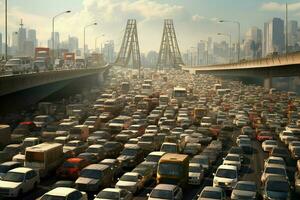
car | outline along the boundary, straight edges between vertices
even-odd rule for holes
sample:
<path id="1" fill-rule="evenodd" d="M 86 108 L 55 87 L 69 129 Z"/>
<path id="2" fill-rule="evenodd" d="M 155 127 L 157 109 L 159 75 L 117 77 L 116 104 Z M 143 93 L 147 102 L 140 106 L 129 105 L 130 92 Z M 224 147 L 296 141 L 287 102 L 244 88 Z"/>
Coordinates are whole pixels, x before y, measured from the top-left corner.
<path id="1" fill-rule="evenodd" d="M 213 187 L 219 187 L 223 188 L 227 190 L 232 190 L 236 185 L 238 181 L 238 171 L 236 166 L 228 165 L 220 165 L 217 169 L 216 173 L 212 174 L 214 175 L 213 182 Z"/>
<path id="2" fill-rule="evenodd" d="M 144 157 L 144 154 L 141 148 L 137 145 L 130 145 L 123 149 L 118 158 L 117 158 L 121 164 L 122 168 L 130 168 L 134 167 L 138 164 L 143 161 Z"/>
<path id="3" fill-rule="evenodd" d="M 287 179 L 281 176 L 272 175 L 267 178 L 262 192 L 263 198 L 265 200 L 273 199 L 288 200 L 291 198 L 290 187 L 289 183 Z"/>
<path id="4" fill-rule="evenodd" d="M 59 187 L 62 187 L 75 188 L 75 182 L 70 180 L 60 180 L 56 182 L 55 182 L 52 187 L 52 189 Z"/>
<path id="5" fill-rule="evenodd" d="M 188 177 L 189 175 L 188 183 L 191 185 L 200 185 L 202 182 L 204 178 L 204 170 L 201 164 L 195 163 L 190 163 L 189 166 L 189 173 Z"/>
<path id="6" fill-rule="evenodd" d="M 10 170 L 18 167 L 22 167 L 22 163 L 14 161 L 6 161 L 8 162 L 1 163 L 0 166 L 0 179 Z"/>
<path id="7" fill-rule="evenodd" d="M 276 140 L 266 140 L 262 142 L 262 147 L 263 151 L 268 152 L 270 152 L 273 148 L 278 147 L 278 144 Z"/>
<path id="8" fill-rule="evenodd" d="M 101 164 L 91 164 L 81 170 L 79 176 L 75 182 L 76 188 L 80 190 L 81 191 L 92 192 L 96 192 L 100 190 L 101 188 L 110 187 L 113 181 L 113 174 L 111 169 L 109 166 Z"/>
<path id="9" fill-rule="evenodd" d="M 285 167 L 286 165 L 286 164 L 283 158 L 282 157 L 270 156 L 268 158 L 264 160 L 264 169 L 267 165 L 268 167 L 268 164 L 276 164 L 281 165 Z"/>
<path id="10" fill-rule="evenodd" d="M 250 138 L 241 138 L 238 142 L 238 146 L 241 147 L 244 153 L 252 153 L 252 142 Z"/>
<path id="11" fill-rule="evenodd" d="M 37 187 L 40 182 L 40 178 L 38 173 L 34 170 L 30 168 L 22 167 L 18 167 L 16 168 L 8 171 L 5 175 L 0 181 L 0 196 L 5 197 L 10 197 L 8 198 L 15 197 L 19 197 L 23 194 L 30 191 Z"/>
<path id="12" fill-rule="evenodd" d="M 46 193 L 41 197 L 38 199 L 43 200 L 50 200 L 54 199 L 67 200 L 71 199 L 74 200 L 88 200 L 87 194 L 85 192 L 81 192 L 78 190 L 73 188 L 63 187 L 58 187 L 56 188 L 51 190 Z"/>
<path id="13" fill-rule="evenodd" d="M 211 166 L 211 164 L 208 156 L 204 155 L 199 154 L 201 155 L 196 155 L 193 157 L 192 158 L 190 161 L 190 163 L 197 163 L 201 165 L 206 173 L 208 172 Z"/>
<path id="14" fill-rule="evenodd" d="M 102 160 L 106 157 L 107 153 L 107 151 L 105 151 L 104 146 L 99 144 L 95 144 L 91 145 L 87 148 L 85 152 L 88 153 L 90 153 L 96 156 L 98 160 L 98 161 Z"/>
<path id="15" fill-rule="evenodd" d="M 80 154 L 77 156 L 77 158 L 81 158 L 86 160 L 89 164 L 94 164 L 99 162 L 99 158 L 94 154 L 92 153 L 85 152 Z"/>
<path id="16" fill-rule="evenodd" d="M 298 146 L 300 146 L 300 141 L 293 141 L 289 143 L 288 147 L 289 151 L 290 151 L 294 150 L 292 149 Z"/>
<path id="17" fill-rule="evenodd" d="M 132 193 L 125 189 L 115 188 L 106 188 L 102 190 L 95 196 L 94 200 L 132 200 L 133 198 L 133 197 Z"/>
<path id="18" fill-rule="evenodd" d="M 237 154 L 227 154 L 227 155 L 223 160 L 223 165 L 231 165 L 236 166 L 239 171 L 241 168 L 241 163 L 240 156 Z"/>
<path id="19" fill-rule="evenodd" d="M 239 147 L 234 146 L 230 148 L 228 152 L 228 153 L 233 154 L 238 154 L 239 155 L 242 162 L 243 162 L 243 159 L 244 157 L 242 148 L 240 147 Z"/>
<path id="20" fill-rule="evenodd" d="M 161 145 L 160 151 L 162 152 L 169 153 L 180 153 L 180 149 L 178 144 L 177 143 L 165 142 Z"/>
<path id="21" fill-rule="evenodd" d="M 298 147 L 294 147 L 291 152 L 291 157 L 295 160 L 299 160 L 300 158 L 300 146 L 296 146 Z"/>
<path id="22" fill-rule="evenodd" d="M 299 171 L 296 171 L 295 174 L 294 179 L 295 177 L 295 192 L 298 194 L 300 194 L 300 175 Z"/>
<path id="23" fill-rule="evenodd" d="M 197 200 L 226 200 L 226 194 L 224 190 L 223 189 L 219 187 L 205 186 L 202 190 Z"/>
<path id="24" fill-rule="evenodd" d="M 232 189 L 231 198 L 232 200 L 247 199 L 256 199 L 258 195 L 257 192 L 257 187 L 255 182 L 249 181 L 238 181 L 238 182 L 233 190 Z"/>
<path id="25" fill-rule="evenodd" d="M 81 153 L 82 153 L 86 150 L 88 146 L 87 143 L 84 142 L 79 140 L 72 140 L 70 141 L 63 146 L 63 152 L 67 154 L 69 154 L 74 157 L 75 156 L 76 156 Z"/>
<path id="26" fill-rule="evenodd" d="M 182 200 L 183 198 L 183 194 L 182 190 L 179 186 L 175 185 L 167 184 L 158 184 L 157 186 L 153 188 L 150 194 L 147 194 L 149 200 L 165 199 Z"/>
<path id="27" fill-rule="evenodd" d="M 98 163 L 101 164 L 108 165 L 111 169 L 114 176 L 115 177 L 116 177 L 120 174 L 121 174 L 122 171 L 121 166 L 121 162 L 120 164 L 119 160 L 115 159 L 105 159 L 100 162 Z"/>
<path id="28" fill-rule="evenodd" d="M 157 125 L 148 125 L 145 130 L 145 134 L 151 133 L 156 134 L 158 133 L 159 129 Z"/>
<path id="29" fill-rule="evenodd" d="M 288 178 L 285 166 L 284 166 L 277 164 L 268 164 L 265 168 L 261 176 L 261 183 L 264 184 L 268 176 L 274 175 L 281 176 L 287 179 L 288 181 Z"/>
<path id="30" fill-rule="evenodd" d="M 118 181 L 115 186 L 117 188 L 125 189 L 133 193 L 134 194 L 138 191 L 143 188 L 143 176 L 136 172 L 128 172 L 121 176 L 121 177 Z"/>
<path id="31" fill-rule="evenodd" d="M 268 131 L 261 131 L 261 132 L 257 134 L 256 139 L 261 142 L 262 142 L 266 140 L 273 140 L 274 137 L 272 133 Z"/>
<path id="32" fill-rule="evenodd" d="M 285 159 L 285 161 L 289 160 L 290 156 L 290 155 L 287 149 L 283 147 L 277 147 L 273 148 L 271 152 L 270 151 L 269 156 L 272 156 L 281 157 Z"/>
<path id="33" fill-rule="evenodd" d="M 201 148 L 201 144 L 197 143 L 187 143 L 183 150 L 183 153 L 186 154 L 193 156 L 198 154 L 199 153 L 200 153 Z"/>
<path id="34" fill-rule="evenodd" d="M 282 131 L 279 135 L 280 140 L 283 142 L 285 142 L 286 138 L 289 136 L 294 136 L 294 133 L 292 131 L 288 131 L 284 130 L 286 131 Z"/>
<path id="35" fill-rule="evenodd" d="M 106 142 L 103 146 L 106 153 L 106 156 L 110 158 L 115 158 L 119 155 L 123 148 L 123 145 L 121 143 L 114 141 L 110 141 Z"/>
<path id="36" fill-rule="evenodd" d="M 140 174 L 142 176 L 142 180 L 143 184 L 144 185 L 152 180 L 152 177 L 154 173 L 152 169 L 150 168 L 152 167 L 146 166 L 147 167 L 138 165 L 137 167 L 132 170 L 132 172 L 136 172 Z"/>
<path id="37" fill-rule="evenodd" d="M 138 142 L 138 146 L 140 146 L 146 154 L 150 153 L 150 152 L 158 150 L 160 146 L 159 147 L 159 143 L 157 135 L 152 133 L 145 133 L 145 134 L 141 136 L 140 140 Z"/>
<path id="38" fill-rule="evenodd" d="M 56 173 L 59 177 L 66 178 L 74 180 L 78 178 L 79 172 L 85 167 L 90 164 L 88 161 L 82 158 L 69 158 L 57 169 Z"/>

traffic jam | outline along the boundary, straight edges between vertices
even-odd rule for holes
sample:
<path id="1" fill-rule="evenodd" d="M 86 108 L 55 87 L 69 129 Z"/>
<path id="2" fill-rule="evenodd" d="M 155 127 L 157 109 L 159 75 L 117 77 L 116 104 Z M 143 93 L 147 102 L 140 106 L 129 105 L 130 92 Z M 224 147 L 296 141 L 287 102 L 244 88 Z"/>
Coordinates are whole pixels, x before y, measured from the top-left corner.
<path id="1" fill-rule="evenodd" d="M 261 86 L 253 85 L 246 85 L 239 81 L 228 80 L 208 75 L 199 75 L 177 70 L 161 71 L 144 70 L 140 79 L 136 70 L 113 68 L 102 85 L 67 98 L 51 102 L 40 102 L 32 108 L 12 116 L 3 116 L 0 120 L 6 122 L 0 125 L 0 199 L 82 200 L 93 199 L 97 200 L 164 199 L 176 200 L 189 199 L 205 200 L 248 199 L 283 200 L 300 199 L 300 100 L 294 92 L 285 92 L 274 89 L 267 90 Z"/>

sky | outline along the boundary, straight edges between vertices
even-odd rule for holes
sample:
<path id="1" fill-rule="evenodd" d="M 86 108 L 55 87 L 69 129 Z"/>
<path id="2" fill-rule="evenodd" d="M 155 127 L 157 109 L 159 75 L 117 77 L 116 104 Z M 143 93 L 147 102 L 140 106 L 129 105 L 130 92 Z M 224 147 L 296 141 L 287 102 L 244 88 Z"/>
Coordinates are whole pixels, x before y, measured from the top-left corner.
<path id="1" fill-rule="evenodd" d="M 242 36 L 252 26 L 263 27 L 263 23 L 268 21 L 274 17 L 285 18 L 285 5 L 286 1 L 280 0 L 8 0 L 8 29 L 9 33 L 17 31 L 21 18 L 23 19 L 24 27 L 36 29 L 39 42 L 42 46 L 46 46 L 51 33 L 51 23 L 52 17 L 59 13 L 71 9 L 71 13 L 62 15 L 55 20 L 55 30 L 60 32 L 61 40 L 65 40 L 70 36 L 75 36 L 79 38 L 79 46 L 83 47 L 83 26 L 96 22 L 100 25 L 90 27 L 87 29 L 86 40 L 89 48 L 94 48 L 95 38 L 104 34 L 104 36 L 99 38 L 99 44 L 109 40 L 115 40 L 116 51 L 119 50 L 123 35 L 127 19 L 136 19 L 137 21 L 139 42 L 141 51 L 145 53 L 152 50 L 158 51 L 162 37 L 163 27 L 163 20 L 169 18 L 173 19 L 179 45 L 181 52 L 194 46 L 201 40 L 205 40 L 210 36 L 215 41 L 225 40 L 226 38 L 217 35 L 218 32 L 229 33 L 233 35 L 233 40 L 237 40 L 237 28 L 235 24 L 227 23 L 218 23 L 218 19 L 233 20 L 239 21 L 241 24 Z M 287 0 L 289 7 L 289 19 L 300 21 L 300 0 Z M 0 0 L 0 32 L 4 33 L 4 0 Z"/>

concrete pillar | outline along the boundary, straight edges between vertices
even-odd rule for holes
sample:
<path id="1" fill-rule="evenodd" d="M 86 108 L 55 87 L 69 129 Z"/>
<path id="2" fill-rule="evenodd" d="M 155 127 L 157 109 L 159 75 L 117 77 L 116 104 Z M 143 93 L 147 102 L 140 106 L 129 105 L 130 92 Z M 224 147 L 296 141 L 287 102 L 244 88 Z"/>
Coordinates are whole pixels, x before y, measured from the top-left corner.
<path id="1" fill-rule="evenodd" d="M 264 79 L 264 88 L 269 90 L 270 89 L 272 88 L 272 77 L 270 76 L 266 77 Z"/>

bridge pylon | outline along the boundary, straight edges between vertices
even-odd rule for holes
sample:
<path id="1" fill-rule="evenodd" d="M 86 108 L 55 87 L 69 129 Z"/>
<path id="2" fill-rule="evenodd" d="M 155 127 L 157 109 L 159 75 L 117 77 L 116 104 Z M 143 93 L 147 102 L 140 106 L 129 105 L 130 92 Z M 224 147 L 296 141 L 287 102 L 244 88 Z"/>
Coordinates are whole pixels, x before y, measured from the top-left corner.
<path id="1" fill-rule="evenodd" d="M 124 36 L 122 42 L 121 47 L 116 60 L 115 65 L 126 67 L 128 67 L 130 60 L 131 57 L 132 59 L 132 64 L 133 68 L 135 68 L 139 69 L 139 73 L 140 73 L 141 63 L 140 55 L 140 51 L 138 39 L 137 28 L 136 20 L 134 19 L 128 19 L 126 27 Z"/>
<path id="2" fill-rule="evenodd" d="M 162 39 L 161 43 L 160 48 L 157 65 L 157 69 L 162 70 L 160 69 L 167 68 L 173 68 L 177 69 L 180 68 L 180 65 L 184 65 L 179 48 L 176 36 L 175 30 L 172 19 L 165 19 L 164 22 L 164 26 Z"/>

